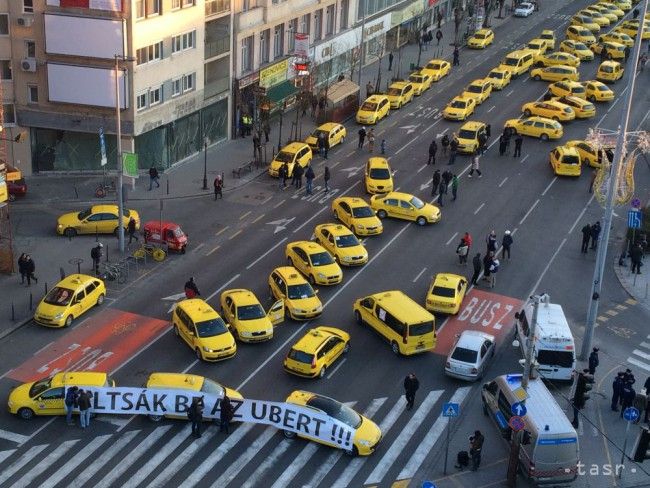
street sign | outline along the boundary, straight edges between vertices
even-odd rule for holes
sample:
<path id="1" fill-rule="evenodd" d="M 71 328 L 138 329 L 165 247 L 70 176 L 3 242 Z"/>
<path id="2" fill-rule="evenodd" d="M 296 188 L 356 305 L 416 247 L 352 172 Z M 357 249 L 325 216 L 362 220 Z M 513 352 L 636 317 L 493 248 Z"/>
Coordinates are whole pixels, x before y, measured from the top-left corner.
<path id="1" fill-rule="evenodd" d="M 633 229 L 640 229 L 642 222 L 642 213 L 637 209 L 629 209 L 627 217 L 627 222 L 628 228 Z"/>
<path id="2" fill-rule="evenodd" d="M 520 402 L 525 400 L 529 397 L 526 391 L 523 387 L 518 387 L 512 391 L 514 395 Z"/>
<path id="3" fill-rule="evenodd" d="M 522 402 L 518 402 L 511 405 L 511 411 L 513 415 L 521 417 L 525 416 L 527 412 L 527 408 L 526 408 L 525 404 L 521 403 Z"/>
<path id="4" fill-rule="evenodd" d="M 429 481 L 424 481 L 422 484 L 422 488 L 436 488 L 436 486 L 433 482 Z"/>
<path id="5" fill-rule="evenodd" d="M 624 419 L 630 422 L 636 421 L 639 417 L 640 414 L 638 409 L 633 407 L 629 407 L 624 410 L 623 415 Z"/>
<path id="6" fill-rule="evenodd" d="M 457 403 L 444 403 L 442 407 L 442 416 L 445 417 L 458 417 L 460 413 L 460 405 Z"/>
<path id="7" fill-rule="evenodd" d="M 524 429 L 525 425 L 525 422 L 523 418 L 519 416 L 512 416 L 509 421 L 508 423 L 510 427 L 511 427 L 513 431 L 518 432 Z"/>
<path id="8" fill-rule="evenodd" d="M 123 170 L 124 174 L 133 178 L 138 178 L 138 154 L 134 153 L 126 152 L 122 152 L 122 158 Z"/>
<path id="9" fill-rule="evenodd" d="M 639 209 L 641 206 L 641 200 L 638 198 L 634 198 L 631 203 L 631 206 L 634 208 Z"/>

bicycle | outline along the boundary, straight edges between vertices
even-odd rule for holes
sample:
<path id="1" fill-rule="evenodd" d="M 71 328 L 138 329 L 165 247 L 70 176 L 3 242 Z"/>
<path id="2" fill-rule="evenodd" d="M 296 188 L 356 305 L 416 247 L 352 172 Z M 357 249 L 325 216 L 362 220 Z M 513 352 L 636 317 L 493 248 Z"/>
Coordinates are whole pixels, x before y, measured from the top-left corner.
<path id="1" fill-rule="evenodd" d="M 110 263 L 102 263 L 102 270 L 99 274 L 100 278 L 104 280 L 112 281 L 116 281 L 121 284 L 126 283 L 128 275 L 125 263 L 120 263 L 116 264 Z"/>
<path id="2" fill-rule="evenodd" d="M 139 248 L 135 249 L 132 254 L 133 258 L 140 259 L 144 258 L 148 255 L 151 255 L 155 261 L 160 262 L 165 261 L 167 253 L 162 249 L 158 247 L 151 244 L 142 243 Z"/>
<path id="3" fill-rule="evenodd" d="M 111 181 L 108 183 L 104 182 L 99 185 L 95 190 L 95 196 L 98 198 L 102 198 L 106 197 L 110 193 L 116 193 L 116 188 L 115 181 Z"/>

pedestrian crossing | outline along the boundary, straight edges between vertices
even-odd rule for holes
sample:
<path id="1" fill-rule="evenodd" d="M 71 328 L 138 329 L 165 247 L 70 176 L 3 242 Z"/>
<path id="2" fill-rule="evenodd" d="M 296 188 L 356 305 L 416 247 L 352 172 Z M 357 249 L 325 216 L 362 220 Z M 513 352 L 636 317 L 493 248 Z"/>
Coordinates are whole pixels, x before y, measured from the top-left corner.
<path id="1" fill-rule="evenodd" d="M 463 403 L 472 388 L 466 385 L 453 391 L 436 390 L 419 394 L 414 409 L 407 410 L 404 396 L 391 398 L 383 397 L 348 404 L 381 426 L 383 437 L 375 453 L 367 457 L 349 457 L 342 451 L 298 438 L 287 439 L 274 427 L 251 424 L 237 424 L 229 436 L 219 432 L 218 426 L 209 423 L 200 439 L 193 438 L 187 422 L 170 420 L 159 424 L 149 423 L 145 418 L 131 430 L 92 436 L 92 426 L 84 432 L 73 427 L 65 431 L 60 441 L 47 444 L 37 438 L 15 449 L 0 451 L 0 458 L 3 468 L 0 474 L 0 488 L 38 486 L 42 488 L 81 487 L 90 485 L 101 488 L 116 486 L 158 488 L 169 486 L 187 488 L 211 486 L 221 488 L 234 487 L 253 488 L 261 486 L 276 488 L 291 486 L 340 488 L 373 484 L 381 487 L 398 479 L 413 478 L 435 455 L 435 447 L 448 423 L 442 416 L 442 404 L 446 401 Z"/>
<path id="2" fill-rule="evenodd" d="M 639 367 L 645 371 L 650 372 L 650 334 L 646 338 L 649 342 L 643 341 L 638 344 L 639 348 L 632 350 L 632 356 L 627 358 L 627 363 Z"/>

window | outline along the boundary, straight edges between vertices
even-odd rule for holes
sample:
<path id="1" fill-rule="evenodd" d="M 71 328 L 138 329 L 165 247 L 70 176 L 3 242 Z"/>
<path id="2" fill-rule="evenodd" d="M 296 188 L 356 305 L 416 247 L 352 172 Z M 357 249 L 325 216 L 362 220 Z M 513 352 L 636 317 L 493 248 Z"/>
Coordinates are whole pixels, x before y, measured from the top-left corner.
<path id="1" fill-rule="evenodd" d="M 145 16 L 145 7 L 144 0 L 137 0 L 135 6 L 135 14 L 136 18 L 144 18 Z"/>
<path id="2" fill-rule="evenodd" d="M 196 0 L 182 0 L 182 7 L 188 7 L 193 6 L 196 4 Z"/>
<path id="3" fill-rule="evenodd" d="M 244 72 L 252 70 L 253 46 L 253 36 L 245 37 L 241 42 L 241 71 Z"/>
<path id="4" fill-rule="evenodd" d="M 182 83 L 183 92 L 186 93 L 184 92 L 190 91 L 195 89 L 195 85 L 196 73 L 190 73 L 192 74 L 185 75 L 183 76 Z"/>
<path id="5" fill-rule="evenodd" d="M 331 5 L 326 8 L 326 36 L 330 36 L 334 33 L 335 15 L 335 5 Z"/>
<path id="6" fill-rule="evenodd" d="M 196 34 L 196 30 L 186 33 L 177 35 L 172 37 L 172 54 L 183 50 L 192 49 L 195 47 Z"/>
<path id="7" fill-rule="evenodd" d="M 348 25 L 349 2 L 349 0 L 342 0 L 340 10 L 341 10 L 340 23 L 340 29 L 341 31 L 347 29 Z"/>
<path id="8" fill-rule="evenodd" d="M 172 0 L 171 7 L 173 9 L 177 9 L 181 8 L 181 0 Z"/>
<path id="9" fill-rule="evenodd" d="M 28 93 L 28 103 L 38 103 L 39 99 L 38 98 L 38 89 L 37 85 L 27 85 Z"/>
<path id="10" fill-rule="evenodd" d="M 163 46 L 162 41 L 157 42 L 157 43 L 141 48 L 136 51 L 136 57 L 138 65 L 144 64 L 162 59 Z"/>
<path id="11" fill-rule="evenodd" d="M 15 125 L 16 121 L 14 104 L 8 103 L 10 104 L 3 104 L 3 109 L 2 107 L 3 115 L 2 113 L 3 126 L 10 126 Z"/>
<path id="12" fill-rule="evenodd" d="M 314 40 L 319 40 L 321 39 L 322 31 L 322 9 L 315 11 L 314 14 Z"/>
<path id="13" fill-rule="evenodd" d="M 288 41 L 288 51 L 292 53 L 295 49 L 295 35 L 298 30 L 298 18 L 294 18 L 289 22 Z"/>
<path id="14" fill-rule="evenodd" d="M 149 105 L 152 106 L 156 105 L 162 102 L 162 87 L 157 87 L 159 88 L 151 89 L 149 92 Z"/>
<path id="15" fill-rule="evenodd" d="M 308 34 L 310 31 L 310 14 L 306 14 L 301 17 L 300 22 L 300 33 L 304 33 Z"/>
<path id="16" fill-rule="evenodd" d="M 28 13 L 33 13 L 34 11 L 33 4 L 33 0 L 23 0 L 23 12 Z"/>
<path id="17" fill-rule="evenodd" d="M 269 47 L 270 33 L 270 29 L 266 29 L 260 33 L 260 64 L 264 64 L 269 62 Z"/>
<path id="18" fill-rule="evenodd" d="M 0 35 L 9 35 L 9 23 L 8 14 L 0 14 Z"/>
<path id="19" fill-rule="evenodd" d="M 283 56 L 284 52 L 283 40 L 284 32 L 284 24 L 280 24 L 274 27 L 274 59 Z"/>
<path id="20" fill-rule="evenodd" d="M 182 92 L 182 78 L 179 78 L 172 80 L 172 91 L 171 96 L 174 97 L 180 95 Z"/>
<path id="21" fill-rule="evenodd" d="M 147 16 L 158 15 L 162 14 L 161 9 L 161 4 L 162 0 L 147 0 L 147 13 L 146 11 Z"/>
<path id="22" fill-rule="evenodd" d="M 136 96 L 136 102 L 137 110 L 141 110 L 147 107 L 147 94 L 145 93 L 141 93 Z"/>
<path id="23" fill-rule="evenodd" d="M 160 15 L 162 12 L 162 0 L 136 0 L 135 9 L 135 14 L 137 19 L 152 16 Z"/>
<path id="24" fill-rule="evenodd" d="M 181 35 L 177 35 L 172 37 L 172 54 L 180 51 L 181 49 Z"/>
<path id="25" fill-rule="evenodd" d="M 0 79 L 3 80 L 12 80 L 12 72 L 11 61 L 9 60 L 0 60 Z"/>
<path id="26" fill-rule="evenodd" d="M 34 58 L 36 57 L 36 53 L 35 42 L 30 40 L 26 40 L 25 43 L 26 53 L 26 57 L 30 58 Z"/>

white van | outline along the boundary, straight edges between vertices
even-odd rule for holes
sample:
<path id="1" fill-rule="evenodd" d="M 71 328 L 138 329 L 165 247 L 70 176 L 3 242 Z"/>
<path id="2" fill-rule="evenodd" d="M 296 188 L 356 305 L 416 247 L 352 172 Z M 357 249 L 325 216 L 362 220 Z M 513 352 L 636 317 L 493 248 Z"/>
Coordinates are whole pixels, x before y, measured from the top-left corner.
<path id="1" fill-rule="evenodd" d="M 576 361 L 574 339 L 562 308 L 559 304 L 550 304 L 547 295 L 546 299 L 541 301 L 538 307 L 537 327 L 535 335 L 534 354 L 535 360 L 540 365 L 537 369 L 541 377 L 548 380 L 562 380 L 571 381 Z M 516 328 L 515 335 L 525 356 L 527 350 L 533 311 L 533 303 L 529 302 L 522 311 L 515 314 L 516 322 Z"/>
<path id="2" fill-rule="evenodd" d="M 525 423 L 522 439 L 519 461 L 522 473 L 538 485 L 549 484 L 557 485 L 569 483 L 575 480 L 578 474 L 579 448 L 578 436 L 571 423 L 542 380 L 538 378 L 529 381 L 525 403 L 527 412 L 523 419 Z M 512 405 L 520 401 L 515 392 L 521 385 L 522 374 L 511 374 L 497 377 L 492 381 L 483 385 L 482 393 L 483 411 L 492 418 L 506 440 L 510 440 L 512 431 L 508 423 L 512 415 Z"/>

